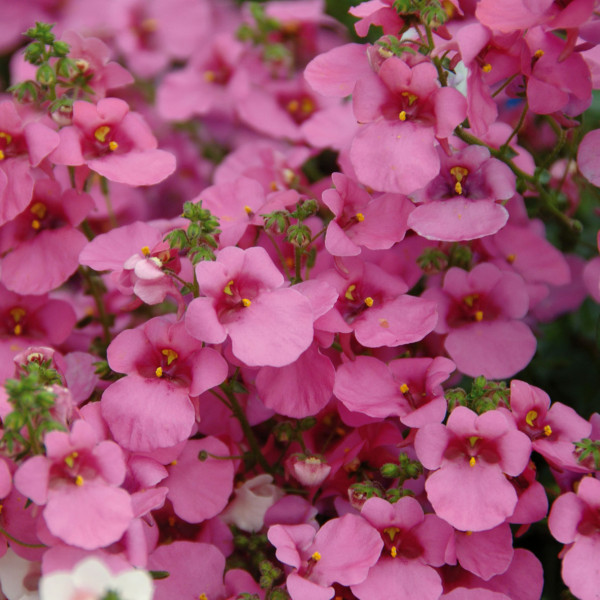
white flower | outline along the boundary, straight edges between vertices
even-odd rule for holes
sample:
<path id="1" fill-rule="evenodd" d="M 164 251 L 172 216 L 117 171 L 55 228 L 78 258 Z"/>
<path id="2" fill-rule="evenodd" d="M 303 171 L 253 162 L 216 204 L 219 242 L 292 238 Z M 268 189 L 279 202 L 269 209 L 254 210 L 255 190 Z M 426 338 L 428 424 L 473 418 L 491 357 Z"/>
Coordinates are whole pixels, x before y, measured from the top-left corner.
<path id="1" fill-rule="evenodd" d="M 38 600 L 38 595 L 35 589 L 40 573 L 40 563 L 29 561 L 18 556 L 9 548 L 2 558 L 0 558 L 0 572 L 1 592 L 5 595 L 8 600 Z"/>
<path id="2" fill-rule="evenodd" d="M 83 560 L 76 565 L 72 572 L 57 571 L 42 577 L 39 588 L 40 600 L 103 600 L 110 591 L 114 594 L 113 598 L 120 600 L 152 600 L 154 588 L 151 576 L 146 571 L 134 569 L 113 575 L 101 561 L 94 557 L 90 557 Z"/>
<path id="3" fill-rule="evenodd" d="M 281 489 L 272 484 L 273 478 L 267 474 L 262 474 L 247 481 L 235 491 L 235 497 L 221 516 L 222 520 L 228 524 L 235 524 L 239 529 L 249 532 L 256 532 L 262 528 L 266 511 L 285 494 Z"/>

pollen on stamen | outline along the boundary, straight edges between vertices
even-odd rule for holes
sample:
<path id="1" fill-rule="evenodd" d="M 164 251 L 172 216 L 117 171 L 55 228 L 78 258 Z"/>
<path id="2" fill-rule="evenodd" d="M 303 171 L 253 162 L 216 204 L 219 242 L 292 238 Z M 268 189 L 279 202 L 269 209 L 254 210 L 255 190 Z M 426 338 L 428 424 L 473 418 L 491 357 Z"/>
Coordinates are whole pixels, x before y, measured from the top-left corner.
<path id="1" fill-rule="evenodd" d="M 356 284 L 351 284 L 347 289 L 345 293 L 345 298 L 350 301 L 354 301 L 354 297 L 352 293 L 356 288 Z"/>
<path id="2" fill-rule="evenodd" d="M 400 389 L 401 393 L 405 394 L 408 393 L 409 389 L 409 386 L 405 383 L 403 383 L 400 387 Z"/>
<path id="3" fill-rule="evenodd" d="M 404 121 L 406 120 L 407 116 L 405 111 L 400 111 L 399 115 L 398 116 L 399 120 Z"/>
<path id="4" fill-rule="evenodd" d="M 525 420 L 527 424 L 531 427 L 533 427 L 535 421 L 538 416 L 538 413 L 534 410 L 532 410 L 527 413 Z"/>
<path id="5" fill-rule="evenodd" d="M 13 330 L 14 334 L 17 336 L 21 335 L 22 333 L 22 327 L 20 324 L 16 324 Z"/>
<path id="6" fill-rule="evenodd" d="M 34 230 L 38 231 L 41 227 L 41 223 L 36 219 L 34 219 L 31 224 L 31 226 Z"/>
<path id="7" fill-rule="evenodd" d="M 242 298 L 242 303 L 244 307 L 249 307 L 251 305 L 251 301 L 250 300 L 246 298 Z"/>
<path id="8" fill-rule="evenodd" d="M 5 159 L 5 155 L 3 151 L 1 149 L 0 152 L 0 160 L 4 160 Z"/>
<path id="9" fill-rule="evenodd" d="M 84 480 L 82 476 L 81 475 L 77 475 L 75 479 L 75 484 L 80 487 L 83 486 L 84 482 Z"/>
<path id="10" fill-rule="evenodd" d="M 150 255 L 150 250 L 148 246 L 145 246 L 141 248 L 141 253 L 146 257 Z"/>
<path id="11" fill-rule="evenodd" d="M 470 530 L 466 530 L 468 531 L 465 531 L 465 535 L 469 536 L 473 534 L 474 533 Z"/>
<path id="12" fill-rule="evenodd" d="M 216 79 L 216 75 L 213 70 L 208 70 L 204 72 L 203 76 L 205 81 L 210 83 L 215 81 Z"/>
<path id="13" fill-rule="evenodd" d="M 171 349 L 162 349 L 161 354 L 167 358 L 167 366 L 170 366 L 172 362 L 178 358 L 178 354 L 173 350 Z"/>
<path id="14" fill-rule="evenodd" d="M 550 426 L 549 425 L 545 425 L 543 431 L 545 436 L 548 437 L 552 435 L 552 430 Z"/>
<path id="15" fill-rule="evenodd" d="M 110 127 L 105 125 L 104 125 L 97 128 L 94 133 L 94 138 L 95 136 L 96 140 L 102 143 L 105 143 L 107 135 L 110 133 Z"/>
<path id="16" fill-rule="evenodd" d="M 516 259 L 516 255 L 512 253 L 506 257 L 506 261 L 510 264 L 514 263 L 514 262 Z"/>
<path id="17" fill-rule="evenodd" d="M 318 551 L 315 551 L 311 556 L 312 559 L 317 562 L 321 560 L 322 556 L 321 555 Z"/>
<path id="18" fill-rule="evenodd" d="M 198 600 L 209 600 L 207 595 L 205 593 L 201 593 L 199 596 Z"/>
<path id="19" fill-rule="evenodd" d="M 488 63 L 487 63 L 482 66 L 482 70 L 486 73 L 487 73 L 491 72 L 492 68 L 492 65 Z"/>
<path id="20" fill-rule="evenodd" d="M 12 136 L 9 134 L 5 132 L 1 132 L 0 130 L 0 139 L 4 139 L 5 140 L 7 145 L 11 143 L 12 139 Z"/>
<path id="21" fill-rule="evenodd" d="M 234 283 L 233 279 L 232 281 L 231 279 L 227 284 L 223 290 L 224 293 L 231 296 L 233 295 L 233 290 L 232 292 L 231 287 Z"/>
<path id="22" fill-rule="evenodd" d="M 297 112 L 300 107 L 300 103 L 296 100 L 295 99 L 290 101 L 287 105 L 287 110 L 292 113 Z"/>
<path id="23" fill-rule="evenodd" d="M 117 142 L 113 141 L 110 141 L 109 143 L 109 147 L 110 151 L 114 151 L 117 150 L 119 146 Z"/>
<path id="24" fill-rule="evenodd" d="M 250 206 L 246 205 L 244 207 L 244 211 L 245 211 L 248 216 L 249 214 L 249 216 L 253 214 L 253 212 Z"/>
<path id="25" fill-rule="evenodd" d="M 476 311 L 475 314 L 475 320 L 478 322 L 482 321 L 484 316 L 482 311 Z"/>
<path id="26" fill-rule="evenodd" d="M 538 49 L 534 54 L 534 57 L 537 59 L 541 58 L 545 53 L 544 52 L 542 49 Z"/>
<path id="27" fill-rule="evenodd" d="M 363 222 L 365 219 L 365 217 L 363 213 L 357 212 L 359 213 L 356 213 L 355 217 L 358 222 Z"/>
<path id="28" fill-rule="evenodd" d="M 471 457 L 469 460 L 469 463 L 470 467 L 474 467 L 476 463 L 476 461 L 475 457 Z"/>
<path id="29" fill-rule="evenodd" d="M 155 371 L 156 376 L 159 378 L 163 376 L 163 371 L 162 367 L 159 366 Z"/>
<path id="30" fill-rule="evenodd" d="M 367 306 L 368 307 L 372 307 L 374 303 L 374 302 L 373 298 L 369 296 L 365 298 L 364 302 Z"/>
<path id="31" fill-rule="evenodd" d="M 462 195 L 463 191 L 463 189 L 461 183 L 457 181 L 454 187 L 455 193 L 458 195 Z"/>
<path id="32" fill-rule="evenodd" d="M 397 550 L 396 546 L 392 546 L 390 550 L 390 554 L 392 558 L 396 558 L 397 556 Z"/>

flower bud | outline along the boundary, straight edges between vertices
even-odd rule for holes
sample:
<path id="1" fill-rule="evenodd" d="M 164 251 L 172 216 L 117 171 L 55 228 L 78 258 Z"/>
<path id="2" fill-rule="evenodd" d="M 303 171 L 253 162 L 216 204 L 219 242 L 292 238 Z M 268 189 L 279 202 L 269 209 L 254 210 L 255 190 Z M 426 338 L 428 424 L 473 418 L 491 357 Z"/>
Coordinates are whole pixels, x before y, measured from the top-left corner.
<path id="1" fill-rule="evenodd" d="M 310 487 L 316 487 L 322 484 L 329 474 L 332 467 L 319 457 L 315 456 L 294 455 L 286 462 L 287 469 L 292 476 L 303 485 Z"/>

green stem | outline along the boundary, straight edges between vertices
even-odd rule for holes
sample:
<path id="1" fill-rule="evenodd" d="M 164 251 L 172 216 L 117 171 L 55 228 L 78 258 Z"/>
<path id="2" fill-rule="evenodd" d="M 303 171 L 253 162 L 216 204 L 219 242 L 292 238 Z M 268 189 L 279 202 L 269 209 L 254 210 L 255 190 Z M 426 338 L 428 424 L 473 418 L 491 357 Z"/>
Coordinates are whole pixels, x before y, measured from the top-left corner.
<path id="1" fill-rule="evenodd" d="M 295 247 L 294 252 L 295 271 L 295 275 L 292 283 L 298 283 L 302 282 L 301 270 L 303 250 L 299 247 Z"/>
<path id="2" fill-rule="evenodd" d="M 220 387 L 227 397 L 231 409 L 234 416 L 239 422 L 252 454 L 257 463 L 262 467 L 265 472 L 273 474 L 273 469 L 262 453 L 258 442 L 243 410 L 229 385 L 224 383 Z"/>
<path id="3" fill-rule="evenodd" d="M 108 186 L 108 182 L 105 177 L 101 176 L 100 181 L 101 191 L 104 196 L 110 223 L 113 228 L 118 227 L 118 223 L 113 209 Z"/>
<path id="4" fill-rule="evenodd" d="M 98 312 L 98 316 L 102 327 L 104 340 L 107 346 L 111 342 L 110 319 L 106 311 L 103 300 L 103 295 L 101 291 L 94 280 L 94 278 L 91 274 L 91 269 L 81 266 L 77 269 L 88 286 L 89 291 L 93 298 Z"/>
<path id="5" fill-rule="evenodd" d="M 490 97 L 494 98 L 499 94 L 514 80 L 517 75 L 518 74 L 514 74 L 505 81 Z"/>
<path id="6" fill-rule="evenodd" d="M 513 138 L 515 137 L 523 125 L 526 115 L 529 109 L 528 102 L 525 102 L 524 106 L 516 126 L 515 127 L 508 138 L 503 145 L 499 149 L 502 154 L 504 154 Z"/>
<path id="7" fill-rule="evenodd" d="M 44 544 L 29 544 L 21 541 L 16 538 L 7 532 L 4 528 L 0 527 L 0 534 L 1 534 L 18 545 L 29 548 L 43 548 L 48 547 Z"/>

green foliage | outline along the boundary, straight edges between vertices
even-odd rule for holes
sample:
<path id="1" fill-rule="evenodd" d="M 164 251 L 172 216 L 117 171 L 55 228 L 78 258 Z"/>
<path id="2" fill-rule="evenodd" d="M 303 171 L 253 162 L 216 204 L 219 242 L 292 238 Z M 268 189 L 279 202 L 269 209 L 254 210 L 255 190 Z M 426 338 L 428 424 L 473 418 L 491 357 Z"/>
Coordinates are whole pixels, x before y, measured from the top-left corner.
<path id="1" fill-rule="evenodd" d="M 488 381 L 484 376 L 479 376 L 472 380 L 471 390 L 467 392 L 462 388 L 456 388 L 450 389 L 445 392 L 445 396 L 448 402 L 449 412 L 458 406 L 464 406 L 479 414 L 496 409 L 500 406 L 509 407 L 510 390 L 506 386 L 505 381 Z"/>
<path id="2" fill-rule="evenodd" d="M 209 210 L 202 208 L 202 201 L 197 203 L 185 202 L 182 216 L 191 222 L 186 229 L 176 229 L 165 236 L 165 240 L 169 243 L 171 248 L 179 250 L 181 254 L 186 254 L 191 261 L 195 265 L 204 260 L 215 260 L 214 250 L 219 246 L 216 237 L 221 231 L 219 227 L 219 220 Z"/>
<path id="3" fill-rule="evenodd" d="M 3 420 L 4 433 L 0 441 L 0 446 L 7 455 L 19 460 L 31 456 L 44 453 L 44 447 L 43 440 L 46 433 L 53 430 L 65 430 L 64 426 L 53 417 L 52 412 L 55 402 L 56 394 L 52 391 L 50 386 L 63 384 L 57 370 L 51 368 L 51 361 L 39 361 L 33 358 L 22 369 L 22 373 L 18 379 L 6 379 L 5 386 L 9 404 L 14 408 Z"/>

